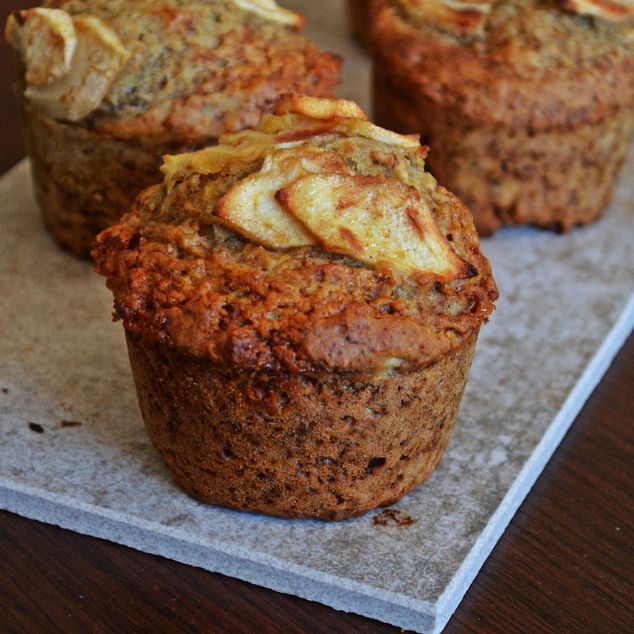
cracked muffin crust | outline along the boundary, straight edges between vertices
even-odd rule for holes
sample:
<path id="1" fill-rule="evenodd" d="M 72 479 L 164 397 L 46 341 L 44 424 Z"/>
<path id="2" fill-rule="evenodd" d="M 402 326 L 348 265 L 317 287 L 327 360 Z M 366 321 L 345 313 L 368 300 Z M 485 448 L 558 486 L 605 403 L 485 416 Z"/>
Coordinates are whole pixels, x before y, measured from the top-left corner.
<path id="1" fill-rule="evenodd" d="M 478 230 L 486 235 L 502 225 L 532 224 L 564 231 L 597 218 L 608 202 L 634 128 L 634 7 L 628 2 L 531 0 L 525 1 L 464 1 L 372 0 L 366 27 L 374 57 L 374 102 L 377 121 L 399 131 L 420 132 L 424 141 L 430 144 L 429 166 L 439 181 L 454 191 L 472 209 Z"/>
<path id="2" fill-rule="evenodd" d="M 122 221 L 98 235 L 93 252 L 98 272 L 105 276 L 115 299 L 115 313 L 125 327 L 141 408 L 150 436 L 180 485 L 202 500 L 284 516 L 342 519 L 397 500 L 431 473 L 449 440 L 480 326 L 491 312 L 498 293 L 467 208 L 424 171 L 425 150 L 415 138 L 400 136 L 372 125 L 354 103 L 292 95 L 281 100 L 274 115 L 265 115 L 255 130 L 222 136 L 218 146 L 165 159 L 163 184 L 146 190 Z"/>
<path id="3" fill-rule="evenodd" d="M 88 255 L 93 236 L 121 216 L 142 189 L 160 180 L 159 165 L 162 154 L 183 151 L 214 142 L 219 135 L 254 125 L 262 113 L 270 110 L 279 94 L 294 90 L 326 97 L 339 81 L 339 57 L 319 51 L 299 33 L 304 20 L 297 14 L 278 7 L 272 0 L 141 0 L 132 3 L 121 0 L 47 0 L 42 7 L 14 13 L 7 22 L 6 37 L 15 49 L 22 75 L 17 90 L 23 113 L 28 151 L 32 161 L 36 193 L 47 226 L 59 244 L 79 255 Z"/>

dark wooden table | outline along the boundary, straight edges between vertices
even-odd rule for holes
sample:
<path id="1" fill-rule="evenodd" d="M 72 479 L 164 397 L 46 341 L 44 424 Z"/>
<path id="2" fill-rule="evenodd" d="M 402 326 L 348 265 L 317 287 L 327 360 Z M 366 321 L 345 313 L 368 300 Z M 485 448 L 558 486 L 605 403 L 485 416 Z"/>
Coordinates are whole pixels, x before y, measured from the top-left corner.
<path id="1" fill-rule="evenodd" d="M 616 634 L 634 631 L 634 335 L 623 348 L 492 553 L 448 625 L 445 633 L 576 632 Z M 0 632 L 312 632 L 391 632 L 397 628 L 184 565 L 0 511 Z M 8 49 L 3 43 L 0 58 L 0 133 L 1 137 L 0 174 L 24 156 L 10 85 L 12 74 Z M 30 3 L 0 0 L 2 23 L 9 11 Z"/>

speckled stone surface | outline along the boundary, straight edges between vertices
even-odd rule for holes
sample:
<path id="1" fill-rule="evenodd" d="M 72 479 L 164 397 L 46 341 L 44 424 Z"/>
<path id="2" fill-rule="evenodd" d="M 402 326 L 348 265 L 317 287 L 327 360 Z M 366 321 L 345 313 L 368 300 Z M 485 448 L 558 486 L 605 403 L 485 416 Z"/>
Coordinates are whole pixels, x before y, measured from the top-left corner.
<path id="1" fill-rule="evenodd" d="M 622 174 L 616 199 L 598 224 L 561 236 L 529 229 L 506 230 L 483 242 L 503 294 L 490 324 L 484 327 L 455 434 L 433 478 L 396 505 L 416 521 L 407 527 L 377 526 L 371 521 L 379 512 L 341 523 L 282 520 L 206 506 L 187 497 L 173 483 L 146 438 L 133 390 L 121 325 L 111 323 L 111 297 L 90 266 L 58 250 L 43 229 L 31 195 L 27 163 L 20 164 L 0 181 L 0 508 L 330 605 L 420 632 L 440 631 L 584 402 L 634 325 L 634 254 L 634 156 Z M 307 16 L 330 32 L 318 40 L 353 59 L 342 94 L 365 102 L 367 67 L 359 50 L 343 39 L 341 15 L 314 4 Z"/>

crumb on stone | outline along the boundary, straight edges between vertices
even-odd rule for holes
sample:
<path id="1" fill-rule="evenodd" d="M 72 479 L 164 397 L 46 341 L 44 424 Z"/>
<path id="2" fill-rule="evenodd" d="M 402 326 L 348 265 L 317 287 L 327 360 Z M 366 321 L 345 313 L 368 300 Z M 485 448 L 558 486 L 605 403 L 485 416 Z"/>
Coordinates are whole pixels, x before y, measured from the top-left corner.
<path id="1" fill-rule="evenodd" d="M 416 520 L 407 513 L 398 509 L 387 508 L 376 515 L 372 517 L 372 524 L 375 526 L 383 526 L 381 527 L 394 526 L 400 528 L 412 525 Z"/>
<path id="2" fill-rule="evenodd" d="M 60 423 L 60 427 L 65 428 L 81 426 L 83 422 L 72 420 L 61 420 Z"/>

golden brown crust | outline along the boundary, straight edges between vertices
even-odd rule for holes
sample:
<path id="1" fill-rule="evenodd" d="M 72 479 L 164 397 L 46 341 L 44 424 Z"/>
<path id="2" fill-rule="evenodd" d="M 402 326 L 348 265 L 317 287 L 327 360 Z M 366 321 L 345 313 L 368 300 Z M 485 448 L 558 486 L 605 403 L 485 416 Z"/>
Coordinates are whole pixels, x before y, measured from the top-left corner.
<path id="1" fill-rule="evenodd" d="M 256 374 L 221 368 L 206 360 L 193 359 L 168 347 L 128 334 L 128 350 L 142 413 L 149 436 L 179 486 L 200 500 L 239 509 L 287 517 L 311 517 L 340 520 L 367 512 L 374 507 L 392 504 L 431 475 L 450 438 L 476 343 L 474 338 L 422 371 L 385 376 L 353 375 Z"/>
<path id="2" fill-rule="evenodd" d="M 199 249 L 199 228 L 190 224 L 181 227 L 154 225 L 144 232 L 129 218 L 98 236 L 94 253 L 98 272 L 108 276 L 108 285 L 114 294 L 117 313 L 127 330 L 175 347 L 189 355 L 211 359 L 217 364 L 252 370 L 286 371 L 358 371 L 365 368 L 379 368 L 392 358 L 405 368 L 423 367 L 460 345 L 477 330 L 490 311 L 497 294 L 488 263 L 479 252 L 463 221 L 469 218 L 467 209 L 440 187 L 433 195 L 438 197 L 440 224 L 456 244 L 463 240 L 470 261 L 479 272 L 474 278 L 442 284 L 434 280 L 400 280 L 388 271 L 354 266 L 345 258 L 326 255 L 315 249 L 298 249 L 282 254 L 249 244 Z"/>

